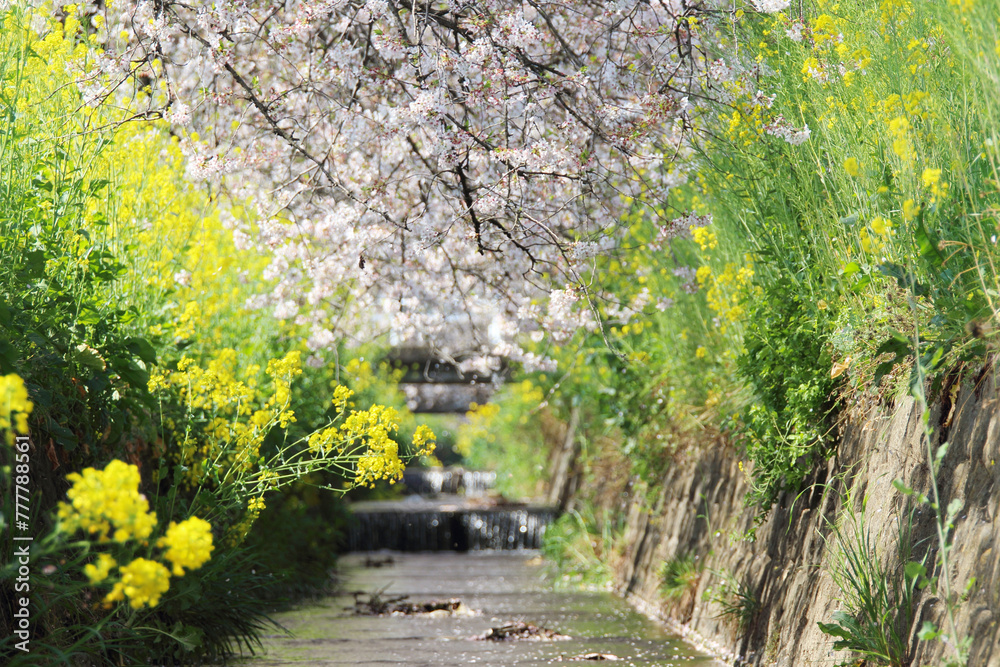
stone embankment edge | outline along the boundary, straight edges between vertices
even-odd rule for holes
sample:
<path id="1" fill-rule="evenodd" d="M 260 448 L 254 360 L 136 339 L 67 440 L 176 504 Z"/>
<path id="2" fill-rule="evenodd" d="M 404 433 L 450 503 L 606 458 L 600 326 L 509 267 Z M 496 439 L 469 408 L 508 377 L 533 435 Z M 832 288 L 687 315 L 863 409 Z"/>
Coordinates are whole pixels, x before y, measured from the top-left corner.
<path id="1" fill-rule="evenodd" d="M 629 479 L 613 493 L 599 474 L 593 484 L 577 481 L 567 507 L 587 499 L 602 509 L 626 515 L 620 555 L 614 560 L 615 588 L 638 609 L 728 664 L 831 667 L 852 657 L 832 650 L 832 640 L 818 629 L 817 622 L 830 622 L 843 596 L 830 577 L 829 566 L 836 549 L 829 527 L 841 511 L 848 490 L 867 500 L 867 524 L 878 537 L 883 558 L 893 566 L 892 536 L 906 500 L 891 485 L 897 478 L 916 490 L 928 491 L 927 455 L 918 412 L 911 398 L 902 398 L 892 408 L 864 402 L 849 409 L 841 428 L 837 453 L 808 492 L 780 500 L 757 530 L 754 542 L 742 538 L 754 527 L 752 513 L 742 506 L 747 485 L 737 451 L 719 442 L 676 458 L 657 489 L 645 489 Z M 957 497 L 964 505 L 955 526 L 952 577 L 953 587 L 960 591 L 973 576 L 977 582 L 957 612 L 958 631 L 974 637 L 970 666 L 1000 667 L 1000 403 L 994 374 L 986 373 L 947 383 L 930 411 L 938 436 L 951 444 L 939 474 L 942 505 Z M 680 553 L 694 553 L 706 566 L 689 608 L 680 612 L 664 603 L 659 594 L 658 570 L 662 562 Z M 718 572 L 748 583 L 762 604 L 746 635 L 738 638 L 707 591 L 719 583 Z M 913 642 L 912 665 L 940 665 L 951 651 L 942 642 Z M 919 601 L 910 637 L 926 619 L 943 626 L 944 604 L 928 590 Z M 915 513 L 915 538 L 930 547 L 929 562 L 934 560 L 933 516 L 926 507 Z M 586 476 L 583 466 L 570 470 L 570 475 Z"/>
<path id="2" fill-rule="evenodd" d="M 715 659 L 716 663 L 720 665 L 730 665 L 739 664 L 738 656 L 723 644 L 704 637 L 689 625 L 680 622 L 663 613 L 660 607 L 634 595 L 626 594 L 624 598 L 628 604 L 648 618 L 659 624 L 691 646 L 696 650 Z"/>

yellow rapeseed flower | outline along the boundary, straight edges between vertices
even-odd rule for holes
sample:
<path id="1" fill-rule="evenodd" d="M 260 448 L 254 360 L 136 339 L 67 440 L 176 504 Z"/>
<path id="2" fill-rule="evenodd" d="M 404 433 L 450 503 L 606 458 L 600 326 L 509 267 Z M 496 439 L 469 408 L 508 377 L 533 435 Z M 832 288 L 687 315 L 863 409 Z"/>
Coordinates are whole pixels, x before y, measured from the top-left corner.
<path id="1" fill-rule="evenodd" d="M 335 407 L 340 411 L 344 411 L 347 405 L 347 401 L 354 395 L 354 391 L 343 385 L 338 385 L 334 390 L 332 402 Z"/>
<path id="2" fill-rule="evenodd" d="M 843 165 L 844 169 L 850 177 L 855 177 L 859 176 L 860 172 L 860 165 L 858 161 L 855 157 L 849 157 L 844 161 Z"/>
<path id="3" fill-rule="evenodd" d="M 715 249 L 718 244 L 717 238 L 714 232 L 703 226 L 692 226 L 690 229 L 692 237 L 702 250 L 708 250 Z"/>
<path id="4" fill-rule="evenodd" d="M 341 431 L 347 441 L 362 440 L 367 446 L 367 450 L 359 456 L 356 464 L 355 485 L 373 485 L 374 481 L 381 479 L 397 480 L 401 478 L 404 465 L 398 454 L 398 444 L 391 438 L 392 434 L 398 431 L 398 413 L 395 408 L 373 404 L 368 410 L 351 413 L 345 421 Z"/>
<path id="5" fill-rule="evenodd" d="M 886 236 L 892 233 L 892 226 L 890 221 L 883 217 L 880 216 L 873 219 L 870 225 L 873 231 L 882 236 Z"/>
<path id="6" fill-rule="evenodd" d="M 836 19 L 832 16 L 828 14 L 822 14 L 813 20 L 812 32 L 814 41 L 817 47 L 819 47 L 826 43 L 836 44 L 840 42 L 842 38 Z"/>
<path id="7" fill-rule="evenodd" d="M 285 355 L 282 359 L 273 359 L 268 362 L 266 371 L 268 375 L 274 378 L 285 378 L 289 379 L 302 373 L 301 362 L 301 351 L 297 350 L 292 350 Z"/>
<path id="8" fill-rule="evenodd" d="M 336 426 L 332 426 L 316 431 L 309 436 L 308 441 L 309 448 L 312 452 L 324 455 L 330 451 L 336 446 L 342 444 L 342 439 L 340 435 L 339 430 Z"/>
<path id="9" fill-rule="evenodd" d="M 946 193 L 947 185 L 941 181 L 942 169 L 938 168 L 925 168 L 922 174 L 922 181 L 923 187 L 930 190 L 934 200 L 935 199 L 942 196 Z"/>
<path id="10" fill-rule="evenodd" d="M 902 160 L 906 162 L 910 161 L 913 157 L 909 137 L 910 123 L 906 117 L 900 116 L 893 119 L 889 122 L 889 131 L 893 138 L 892 145 L 893 152 Z"/>
<path id="11" fill-rule="evenodd" d="M 33 403 L 29 400 L 27 390 L 22 379 L 16 374 L 0 375 L 0 430 L 7 431 L 8 444 L 12 444 L 14 440 L 11 430 L 23 434 L 28 432 L 27 419 L 33 408 Z"/>
<path id="12" fill-rule="evenodd" d="M 174 575 L 181 576 L 185 574 L 184 568 L 197 569 L 210 559 L 213 550 L 211 524 L 198 517 L 191 517 L 179 524 L 171 522 L 164 536 L 158 541 L 158 545 L 167 549 L 163 556 L 174 565 L 172 569 Z"/>
<path id="13" fill-rule="evenodd" d="M 108 577 L 110 570 L 117 566 L 116 560 L 110 555 L 106 553 L 100 553 L 95 564 L 88 564 L 84 566 L 84 573 L 89 579 L 91 584 L 98 584 Z"/>
<path id="14" fill-rule="evenodd" d="M 420 424 L 415 430 L 412 439 L 412 444 L 417 455 L 425 456 L 429 456 L 434 453 L 436 446 L 436 436 L 430 428 L 424 424 Z"/>
<path id="15" fill-rule="evenodd" d="M 133 608 L 141 608 L 147 605 L 152 608 L 158 605 L 161 595 L 169 589 L 169 580 L 170 574 L 166 567 L 160 563 L 143 558 L 137 558 L 129 564 L 120 568 L 122 575 L 121 579 L 104 598 L 106 604 L 120 601 L 126 597 Z"/>
<path id="16" fill-rule="evenodd" d="M 81 473 L 71 473 L 66 478 L 73 484 L 67 493 L 69 503 L 59 502 L 58 513 L 62 530 L 69 534 L 81 529 L 103 541 L 111 539 L 121 543 L 134 539 L 144 540 L 150 535 L 157 522 L 155 513 L 149 511 L 149 503 L 139 492 L 140 475 L 136 466 L 114 459 L 101 471 L 88 467 Z"/>
<path id="17" fill-rule="evenodd" d="M 922 174 L 922 180 L 924 188 L 930 188 L 938 183 L 939 183 L 942 172 L 941 169 L 926 168 Z"/>

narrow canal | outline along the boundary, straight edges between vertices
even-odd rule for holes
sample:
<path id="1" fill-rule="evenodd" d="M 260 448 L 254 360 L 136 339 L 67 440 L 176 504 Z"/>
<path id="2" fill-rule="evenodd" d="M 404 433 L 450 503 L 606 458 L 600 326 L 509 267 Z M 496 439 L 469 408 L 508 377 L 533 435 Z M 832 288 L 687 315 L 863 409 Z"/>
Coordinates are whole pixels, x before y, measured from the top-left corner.
<path id="1" fill-rule="evenodd" d="M 265 640 L 265 654 L 246 662 L 247 667 L 399 665 L 445 667 L 477 664 L 504 667 L 553 664 L 558 662 L 602 660 L 637 666 L 683 666 L 716 664 L 630 608 L 624 601 L 606 592 L 556 590 L 545 577 L 545 570 L 536 551 L 507 551 L 352 554 L 343 558 L 343 594 L 275 617 L 292 635 L 269 635 Z M 368 608 L 374 593 L 382 603 L 407 596 L 396 604 L 420 605 L 434 601 L 461 600 L 457 611 L 442 610 L 411 614 L 366 615 L 355 612 L 358 606 Z M 540 629 L 535 634 L 559 633 L 560 638 L 489 640 L 482 637 L 523 629 L 519 622 Z"/>

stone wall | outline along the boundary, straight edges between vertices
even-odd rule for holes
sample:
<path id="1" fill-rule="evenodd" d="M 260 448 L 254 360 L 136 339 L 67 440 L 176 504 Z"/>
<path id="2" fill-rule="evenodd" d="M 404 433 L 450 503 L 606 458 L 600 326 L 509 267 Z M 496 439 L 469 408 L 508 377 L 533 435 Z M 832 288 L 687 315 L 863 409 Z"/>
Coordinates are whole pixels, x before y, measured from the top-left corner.
<path id="1" fill-rule="evenodd" d="M 721 442 L 702 446 L 675 461 L 659 488 L 630 502 L 622 551 L 615 564 L 617 589 L 637 606 L 731 662 L 742 660 L 755 665 L 835 665 L 852 657 L 832 649 L 834 639 L 820 632 L 816 622 L 830 622 L 842 595 L 830 576 L 829 563 L 837 548 L 829 525 L 842 510 L 847 491 L 853 488 L 857 499 L 866 498 L 866 524 L 877 536 L 886 563 L 901 568 L 894 544 L 906 500 L 891 484 L 896 479 L 929 494 L 926 446 L 914 400 L 906 398 L 891 410 L 870 405 L 853 406 L 843 426 L 837 455 L 818 476 L 817 483 L 800 496 L 783 498 L 757 528 L 755 541 L 741 539 L 753 526 L 753 514 L 742 506 L 747 484 L 738 464 L 738 453 Z M 960 594 L 972 576 L 976 580 L 957 616 L 958 628 L 974 637 L 971 666 L 1000 666 L 1000 544 L 1000 484 L 1000 413 L 995 378 L 980 376 L 977 380 L 948 386 L 932 410 L 931 420 L 950 444 L 939 475 L 944 507 L 955 497 L 963 501 L 954 536 L 952 583 Z M 744 636 L 740 637 L 705 591 L 721 582 L 720 572 L 746 582 L 762 605 Z M 665 560 L 683 552 L 695 552 L 706 567 L 694 595 L 668 604 L 659 593 L 658 570 Z M 942 625 L 944 605 L 928 590 L 919 596 L 911 636 L 913 666 L 939 664 L 949 653 L 942 642 L 916 642 L 916 631 L 926 619 Z M 925 506 L 914 514 L 914 535 L 918 553 L 927 552 L 928 564 L 934 560 L 936 545 L 932 512 Z M 603 493 L 605 504 L 616 495 Z M 622 512 L 620 499 L 611 501 Z"/>

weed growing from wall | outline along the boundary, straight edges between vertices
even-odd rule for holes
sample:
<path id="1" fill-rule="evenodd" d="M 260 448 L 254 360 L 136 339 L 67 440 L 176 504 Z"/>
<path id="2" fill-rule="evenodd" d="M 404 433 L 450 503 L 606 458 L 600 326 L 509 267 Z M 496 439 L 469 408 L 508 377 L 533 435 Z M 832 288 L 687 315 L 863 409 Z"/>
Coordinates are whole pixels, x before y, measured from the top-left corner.
<path id="1" fill-rule="evenodd" d="M 721 579 L 720 583 L 706 590 L 705 597 L 708 601 L 717 605 L 720 610 L 718 617 L 730 625 L 737 637 L 743 637 L 747 635 L 755 622 L 761 607 L 761 602 L 755 590 L 746 579 L 737 580 L 733 574 L 722 572 L 712 572 Z"/>
<path id="2" fill-rule="evenodd" d="M 677 555 L 662 564 L 659 572 L 660 586 L 659 590 L 666 599 L 677 600 L 693 592 L 697 587 L 700 580 L 703 567 L 702 563 L 695 554 L 689 552 Z"/>
<path id="3" fill-rule="evenodd" d="M 841 514 L 832 526 L 834 547 L 830 561 L 830 572 L 842 595 L 841 599 L 844 609 L 833 614 L 833 623 L 820 623 L 819 627 L 824 633 L 838 638 L 834 645 L 835 650 L 848 650 L 878 664 L 901 667 L 909 662 L 909 637 L 923 564 L 909 561 L 912 552 L 910 515 L 908 511 L 897 517 L 899 531 L 893 542 L 896 554 L 885 554 L 878 549 L 879 536 L 874 533 L 866 520 L 864 500 L 859 511 L 855 507 L 855 498 L 848 492 Z M 886 562 L 899 562 L 899 566 L 890 566 Z"/>

